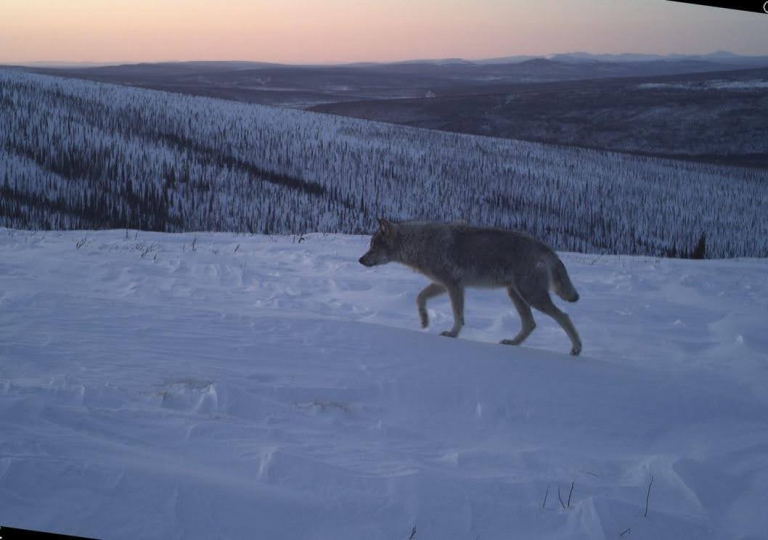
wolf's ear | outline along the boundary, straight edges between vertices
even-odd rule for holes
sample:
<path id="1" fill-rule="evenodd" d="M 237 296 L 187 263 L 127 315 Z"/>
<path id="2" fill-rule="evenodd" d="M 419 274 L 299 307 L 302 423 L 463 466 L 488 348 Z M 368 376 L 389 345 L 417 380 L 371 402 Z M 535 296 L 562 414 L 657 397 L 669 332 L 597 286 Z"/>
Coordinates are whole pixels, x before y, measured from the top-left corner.
<path id="1" fill-rule="evenodd" d="M 381 218 L 377 218 L 379 223 L 380 229 L 386 236 L 392 233 L 394 229 L 394 224 L 389 221 L 385 219 Z"/>

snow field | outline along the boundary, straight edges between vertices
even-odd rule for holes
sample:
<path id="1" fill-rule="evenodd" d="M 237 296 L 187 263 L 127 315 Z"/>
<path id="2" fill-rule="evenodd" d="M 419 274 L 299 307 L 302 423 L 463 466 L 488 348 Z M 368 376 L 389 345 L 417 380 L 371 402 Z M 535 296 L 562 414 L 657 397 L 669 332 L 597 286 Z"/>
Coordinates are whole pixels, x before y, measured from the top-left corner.
<path id="1" fill-rule="evenodd" d="M 583 337 L 583 357 L 571 358 L 567 337 L 553 321 L 535 312 L 538 328 L 522 348 L 496 345 L 517 332 L 519 320 L 503 291 L 468 291 L 465 330 L 457 341 L 436 336 L 452 324 L 447 297 L 430 303 L 431 328 L 419 330 L 414 297 L 427 280 L 398 265 L 366 270 L 356 262 L 367 247 L 368 237 L 310 235 L 299 244 L 291 237 L 105 232 L 24 232 L 0 229 L 0 524 L 105 538 L 407 539 L 453 539 L 618 539 L 764 539 L 768 498 L 768 334 L 767 260 L 693 261 L 563 254 L 581 302 L 564 305 Z M 561 508 L 557 487 L 565 501 L 574 482 L 570 508 Z M 654 477 L 647 519 L 643 517 L 650 478 Z"/>

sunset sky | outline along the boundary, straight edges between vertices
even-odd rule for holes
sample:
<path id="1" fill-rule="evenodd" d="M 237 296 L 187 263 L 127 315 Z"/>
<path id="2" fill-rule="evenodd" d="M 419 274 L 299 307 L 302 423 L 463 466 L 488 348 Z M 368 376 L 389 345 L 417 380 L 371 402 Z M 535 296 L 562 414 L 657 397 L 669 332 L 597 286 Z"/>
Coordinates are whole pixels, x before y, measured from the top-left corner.
<path id="1" fill-rule="evenodd" d="M 40 61 L 95 62 L 121 62 L 183 60 L 247 60 L 292 63 L 316 63 L 460 57 L 471 59 L 515 55 L 583 51 L 599 53 L 705 53 L 723 49 L 742 54 L 768 55 L 768 16 L 656 0 L 191 0 L 0 0 L 0 63 L 20 63 Z"/>

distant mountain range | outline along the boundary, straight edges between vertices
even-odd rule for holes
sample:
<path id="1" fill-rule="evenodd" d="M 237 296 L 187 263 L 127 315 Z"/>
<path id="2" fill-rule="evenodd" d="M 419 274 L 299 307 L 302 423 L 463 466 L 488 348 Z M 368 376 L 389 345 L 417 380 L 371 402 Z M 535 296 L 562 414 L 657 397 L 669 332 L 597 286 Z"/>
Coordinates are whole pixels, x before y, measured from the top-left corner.
<path id="1" fill-rule="evenodd" d="M 722 63 L 733 63 L 741 65 L 766 65 L 768 61 L 768 55 L 760 56 L 753 56 L 739 55 L 726 51 L 719 51 L 702 55 L 685 55 L 679 54 L 661 55 L 628 53 L 622 54 L 595 54 L 583 52 L 577 52 L 551 55 L 546 58 L 551 60 L 567 62 L 611 62 L 616 63 L 666 61 L 672 62 L 685 61 L 692 61 Z"/>
<path id="2" fill-rule="evenodd" d="M 694 55 L 674 54 L 663 55 L 659 54 L 625 53 L 619 54 L 598 54 L 583 52 L 575 52 L 546 55 L 519 55 L 471 60 L 459 58 L 429 59 L 418 59 L 389 62 L 365 62 L 314 64 L 289 64 L 269 62 L 245 61 L 169 61 L 149 63 L 145 62 L 136 63 L 124 62 L 76 62 L 46 61 L 14 64 L 21 66 L 40 68 L 87 68 L 112 67 L 133 65 L 140 66 L 152 65 L 160 66 L 183 65 L 192 68 L 210 68 L 255 69 L 273 67 L 304 67 L 308 68 L 331 67 L 366 68 L 389 66 L 401 66 L 430 64 L 440 66 L 518 64 L 533 60 L 545 59 L 552 61 L 571 63 L 601 62 L 612 63 L 629 63 L 663 61 L 673 62 L 690 61 L 735 64 L 743 66 L 768 66 L 768 55 L 740 55 L 727 51 L 717 51 L 709 54 Z"/>
<path id="3" fill-rule="evenodd" d="M 724 72 L 768 67 L 768 56 L 742 56 L 722 51 L 704 55 L 593 54 L 580 52 L 548 56 L 513 56 L 471 61 L 459 58 L 414 60 L 388 63 L 359 63 L 339 65 L 293 65 L 244 61 L 202 61 L 73 66 L 68 64 L 17 66 L 13 68 L 32 72 L 254 103 L 293 108 L 308 108 L 325 104 L 376 100 L 409 99 L 507 93 L 522 84 L 537 84 L 593 80 L 662 77 L 690 74 Z"/>

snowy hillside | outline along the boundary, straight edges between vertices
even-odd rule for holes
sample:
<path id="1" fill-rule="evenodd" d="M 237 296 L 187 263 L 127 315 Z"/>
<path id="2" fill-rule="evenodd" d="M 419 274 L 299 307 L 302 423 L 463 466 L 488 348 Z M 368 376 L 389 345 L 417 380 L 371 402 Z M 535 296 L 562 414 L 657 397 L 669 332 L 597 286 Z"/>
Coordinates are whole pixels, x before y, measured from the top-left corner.
<path id="1" fill-rule="evenodd" d="M 686 256 L 706 234 L 706 257 L 768 257 L 768 170 L 716 166 L 425 130 L 325 115 L 0 70 L 0 226 L 41 230 L 130 228 L 171 232 L 204 230 L 261 233 L 370 233 L 377 216 L 434 221 L 465 220 L 474 224 L 519 229 L 541 238 L 559 249 L 582 252 Z"/>
<path id="2" fill-rule="evenodd" d="M 584 340 L 583 357 L 569 357 L 567 338 L 554 322 L 537 314 L 539 326 L 524 348 L 503 347 L 495 343 L 516 333 L 519 321 L 502 291 L 469 291 L 465 331 L 458 341 L 436 336 L 451 324 L 447 299 L 431 304 L 433 327 L 420 331 L 413 298 L 426 280 L 399 266 L 365 269 L 356 262 L 368 243 L 365 237 L 311 235 L 299 243 L 290 237 L 103 232 L 0 232 L 0 524 L 106 538 L 205 538 L 446 540 L 543 539 L 765 539 L 768 501 L 768 281 L 768 260 L 698 261 L 563 255 L 582 301 L 566 307 Z"/>

